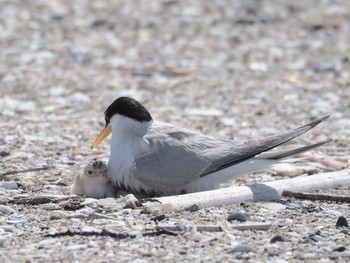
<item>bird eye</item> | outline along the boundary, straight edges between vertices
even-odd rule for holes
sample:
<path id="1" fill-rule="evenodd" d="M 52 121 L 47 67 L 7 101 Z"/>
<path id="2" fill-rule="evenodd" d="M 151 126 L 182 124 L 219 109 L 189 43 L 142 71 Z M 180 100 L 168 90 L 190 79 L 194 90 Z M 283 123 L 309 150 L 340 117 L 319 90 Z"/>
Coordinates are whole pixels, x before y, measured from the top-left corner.
<path id="1" fill-rule="evenodd" d="M 88 175 L 89 173 L 91 176 L 92 172 L 93 171 L 88 171 Z"/>

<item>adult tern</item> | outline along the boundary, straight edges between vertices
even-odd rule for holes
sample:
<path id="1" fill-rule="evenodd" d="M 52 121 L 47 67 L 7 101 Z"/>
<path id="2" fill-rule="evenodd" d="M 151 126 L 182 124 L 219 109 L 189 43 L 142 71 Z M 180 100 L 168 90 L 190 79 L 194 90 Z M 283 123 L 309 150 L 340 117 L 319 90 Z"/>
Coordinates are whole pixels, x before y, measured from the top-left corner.
<path id="1" fill-rule="evenodd" d="M 147 192 L 154 195 L 166 195 L 196 192 L 218 188 L 221 184 L 241 175 L 265 168 L 277 163 L 282 159 L 296 154 L 301 153 L 322 145 L 325 141 L 297 148 L 277 151 L 270 150 L 289 141 L 313 128 L 329 116 L 322 117 L 298 128 L 264 138 L 239 141 L 218 138 L 201 134 L 191 130 L 174 126 L 170 124 L 153 120 L 147 109 L 140 103 L 134 99 L 127 97 L 119 97 L 105 110 L 105 125 L 91 147 L 96 148 L 111 132 L 110 155 L 108 163 L 108 177 L 118 187 L 122 187 L 133 192 Z"/>

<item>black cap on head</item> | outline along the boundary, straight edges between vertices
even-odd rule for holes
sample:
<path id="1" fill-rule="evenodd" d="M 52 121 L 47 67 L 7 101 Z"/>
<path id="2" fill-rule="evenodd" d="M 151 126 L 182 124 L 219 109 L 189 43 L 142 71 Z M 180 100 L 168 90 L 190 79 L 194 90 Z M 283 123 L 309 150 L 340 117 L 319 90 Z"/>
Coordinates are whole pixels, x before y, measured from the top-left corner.
<path id="1" fill-rule="evenodd" d="M 140 103 L 134 99 L 127 97 L 119 97 L 107 108 L 104 114 L 105 114 L 106 126 L 109 124 L 110 120 L 113 115 L 118 114 L 123 116 L 128 117 L 136 121 L 143 122 L 147 122 L 152 120 L 152 118 L 150 114 L 144 106 Z"/>

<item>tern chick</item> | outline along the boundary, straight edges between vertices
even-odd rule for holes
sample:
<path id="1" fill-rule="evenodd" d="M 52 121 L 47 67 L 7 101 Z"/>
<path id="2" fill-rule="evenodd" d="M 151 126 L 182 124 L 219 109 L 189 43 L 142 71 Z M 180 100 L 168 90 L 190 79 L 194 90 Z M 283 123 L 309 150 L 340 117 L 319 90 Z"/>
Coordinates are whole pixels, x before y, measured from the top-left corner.
<path id="1" fill-rule="evenodd" d="M 77 175 L 71 190 L 72 193 L 86 197 L 97 198 L 114 197 L 116 193 L 116 189 L 108 177 L 107 170 L 107 166 L 103 161 L 92 160 L 85 168 L 83 172 Z"/>

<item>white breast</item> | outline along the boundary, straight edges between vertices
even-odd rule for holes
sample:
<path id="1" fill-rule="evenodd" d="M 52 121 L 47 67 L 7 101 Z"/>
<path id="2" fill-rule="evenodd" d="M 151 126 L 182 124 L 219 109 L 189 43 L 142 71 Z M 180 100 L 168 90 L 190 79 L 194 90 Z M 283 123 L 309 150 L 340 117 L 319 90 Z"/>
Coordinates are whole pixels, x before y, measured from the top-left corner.
<path id="1" fill-rule="evenodd" d="M 112 132 L 112 136 L 110 144 L 110 157 L 107 165 L 108 169 L 108 175 L 110 179 L 115 185 L 124 187 L 136 191 L 144 190 L 145 191 L 151 191 L 148 187 L 132 177 L 132 170 L 135 168 L 134 163 L 134 158 L 144 153 L 149 149 L 149 144 L 142 138 L 147 131 L 149 123 L 141 123 L 120 115 L 115 115 L 111 118 Z"/>

